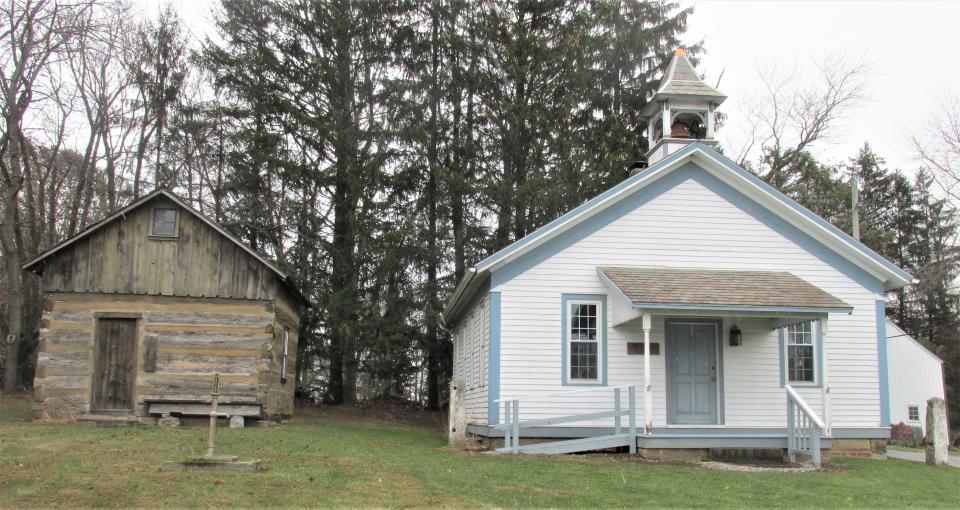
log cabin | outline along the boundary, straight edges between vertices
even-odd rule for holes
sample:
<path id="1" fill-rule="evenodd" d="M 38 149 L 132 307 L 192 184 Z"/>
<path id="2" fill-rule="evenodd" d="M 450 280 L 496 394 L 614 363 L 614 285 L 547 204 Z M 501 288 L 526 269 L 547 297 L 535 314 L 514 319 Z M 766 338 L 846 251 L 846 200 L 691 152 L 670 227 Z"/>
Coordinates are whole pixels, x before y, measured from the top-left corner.
<path id="1" fill-rule="evenodd" d="M 169 190 L 160 189 L 140 198 L 25 264 L 24 269 L 41 276 L 44 298 L 36 376 L 34 416 L 38 419 L 72 418 L 97 422 L 150 422 L 161 416 L 186 416 L 208 414 L 213 375 L 220 373 L 220 411 L 230 416 L 274 420 L 290 417 L 294 409 L 295 367 L 301 311 L 311 305 L 282 270 Z"/>

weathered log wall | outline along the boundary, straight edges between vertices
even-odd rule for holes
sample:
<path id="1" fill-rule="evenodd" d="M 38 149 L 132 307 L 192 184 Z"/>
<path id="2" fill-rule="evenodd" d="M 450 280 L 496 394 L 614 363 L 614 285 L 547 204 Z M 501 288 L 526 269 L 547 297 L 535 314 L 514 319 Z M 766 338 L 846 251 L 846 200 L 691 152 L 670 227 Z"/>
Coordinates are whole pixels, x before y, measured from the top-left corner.
<path id="1" fill-rule="evenodd" d="M 98 315 L 138 317 L 135 399 L 138 415 L 145 415 L 144 399 L 209 399 L 213 373 L 221 373 L 221 401 L 260 403 L 266 416 L 289 416 L 293 410 L 293 369 L 295 365 L 298 318 L 294 306 L 285 300 L 262 300 L 125 295 L 69 292 L 47 294 L 35 384 L 38 418 L 76 416 L 89 412 L 95 340 L 94 333 Z M 290 326 L 287 384 L 280 385 L 279 369 L 282 358 L 282 327 Z"/>
<path id="2" fill-rule="evenodd" d="M 296 311 L 298 305 L 283 294 L 277 298 L 275 308 L 275 332 L 272 344 L 272 355 L 264 377 L 268 382 L 268 387 L 264 402 L 264 412 L 269 415 L 288 416 L 293 415 L 294 395 L 296 384 L 295 380 L 296 374 L 295 370 L 298 340 L 299 322 L 299 315 Z M 289 340 L 286 373 L 286 381 L 282 383 L 283 337 L 284 328 L 289 331 Z"/>

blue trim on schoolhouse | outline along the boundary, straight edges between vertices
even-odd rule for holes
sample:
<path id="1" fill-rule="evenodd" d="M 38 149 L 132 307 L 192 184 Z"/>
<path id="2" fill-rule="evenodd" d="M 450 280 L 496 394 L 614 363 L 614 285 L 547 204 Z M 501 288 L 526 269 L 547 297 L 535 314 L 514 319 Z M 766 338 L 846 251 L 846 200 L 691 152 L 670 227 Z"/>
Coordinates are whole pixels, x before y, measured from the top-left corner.
<path id="1" fill-rule="evenodd" d="M 501 292 L 490 292 L 490 307 L 489 318 L 490 340 L 488 364 L 489 371 L 488 378 L 488 425 L 499 425 L 499 405 L 497 401 L 500 397 L 500 361 L 501 331 Z"/>
<path id="2" fill-rule="evenodd" d="M 891 425 L 890 420 L 889 379 L 889 375 L 887 349 L 887 344 L 885 300 L 876 300 L 875 306 L 876 308 L 876 322 L 878 353 L 879 377 L 879 386 L 881 405 L 881 421 L 880 425 L 884 427 Z"/>

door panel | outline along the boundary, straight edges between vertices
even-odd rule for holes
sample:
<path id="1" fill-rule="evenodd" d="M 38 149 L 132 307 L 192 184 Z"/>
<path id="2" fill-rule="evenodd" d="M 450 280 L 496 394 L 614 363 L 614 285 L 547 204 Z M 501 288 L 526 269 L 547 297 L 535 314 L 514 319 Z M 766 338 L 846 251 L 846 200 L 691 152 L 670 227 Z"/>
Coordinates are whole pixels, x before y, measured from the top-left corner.
<path id="1" fill-rule="evenodd" d="M 93 377 L 91 411 L 130 411 L 134 410 L 133 394 L 135 378 L 137 319 L 97 318 L 95 364 Z"/>
<path id="2" fill-rule="evenodd" d="M 667 386 L 668 410 L 668 424 L 718 424 L 717 401 L 717 327 L 711 323 L 668 323 L 666 347 L 668 354 Z"/>

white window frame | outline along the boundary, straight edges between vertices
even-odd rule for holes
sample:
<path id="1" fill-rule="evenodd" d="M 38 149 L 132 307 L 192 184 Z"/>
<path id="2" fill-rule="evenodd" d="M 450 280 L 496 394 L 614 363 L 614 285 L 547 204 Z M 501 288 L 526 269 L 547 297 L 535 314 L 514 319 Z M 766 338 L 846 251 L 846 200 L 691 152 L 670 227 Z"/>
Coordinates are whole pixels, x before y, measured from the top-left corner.
<path id="1" fill-rule="evenodd" d="M 604 380 L 603 349 L 605 340 L 603 322 L 603 300 L 568 300 L 567 304 L 565 329 L 564 334 L 566 345 L 565 379 L 568 384 L 602 385 Z M 590 340 L 573 340 L 571 334 L 573 315 L 573 307 L 579 305 L 594 305 L 596 309 L 596 342 L 597 375 L 596 379 L 577 378 L 571 377 L 572 364 L 573 342 L 590 343 Z"/>
<path id="2" fill-rule="evenodd" d="M 920 405 L 908 405 L 907 414 L 907 421 L 914 422 L 920 422 L 920 411 L 919 413 Z M 911 411 L 916 408 L 916 418 L 911 418 Z"/>
<path id="3" fill-rule="evenodd" d="M 179 221 L 180 213 L 179 208 L 173 206 L 159 205 L 151 208 L 150 223 L 150 236 L 153 237 L 169 239 L 177 238 L 179 235 Z M 160 234 L 155 231 L 156 215 L 158 210 L 170 210 L 174 211 L 174 230 L 173 234 Z"/>
<path id="4" fill-rule="evenodd" d="M 281 376 L 280 380 L 281 384 L 285 384 L 288 381 L 286 376 L 288 361 L 289 335 L 289 328 L 284 327 L 283 334 L 282 360 L 281 363 Z"/>
<path id="5" fill-rule="evenodd" d="M 818 341 L 818 322 L 814 320 L 810 320 L 788 325 L 784 327 L 784 354 L 783 358 L 785 366 L 783 366 L 785 383 L 794 386 L 817 386 L 819 382 Z M 790 378 L 790 349 L 791 345 L 798 346 L 805 346 L 809 345 L 811 348 L 813 368 L 813 381 L 792 381 Z M 810 324 L 810 344 L 803 344 L 791 343 L 791 329 L 802 324 Z"/>

